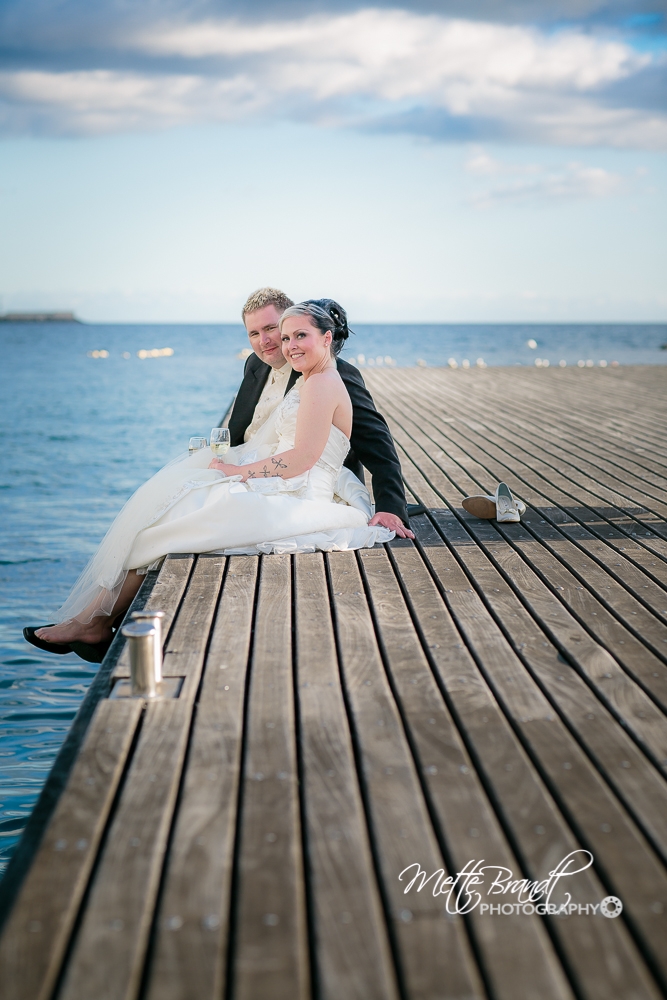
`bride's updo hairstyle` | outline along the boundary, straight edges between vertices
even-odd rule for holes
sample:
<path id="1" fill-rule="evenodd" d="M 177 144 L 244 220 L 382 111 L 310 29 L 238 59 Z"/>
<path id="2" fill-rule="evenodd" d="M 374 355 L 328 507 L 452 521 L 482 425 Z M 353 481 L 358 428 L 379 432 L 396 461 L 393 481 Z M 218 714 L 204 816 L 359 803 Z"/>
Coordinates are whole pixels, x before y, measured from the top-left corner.
<path id="1" fill-rule="evenodd" d="M 331 353 L 335 356 L 339 354 L 350 332 L 348 328 L 346 311 L 338 303 L 330 299 L 321 299 L 317 300 L 308 300 L 290 307 L 283 312 L 280 321 L 280 329 L 285 319 L 292 316 L 306 316 L 322 334 L 330 331 L 332 335 Z"/>
<path id="2" fill-rule="evenodd" d="M 334 356 L 338 355 L 349 335 L 352 331 L 348 328 L 347 316 L 346 312 L 342 306 L 334 300 L 325 298 L 326 299 L 308 300 L 303 304 L 310 305 L 316 305 L 326 312 L 334 323 L 333 331 L 333 340 L 331 349 Z"/>

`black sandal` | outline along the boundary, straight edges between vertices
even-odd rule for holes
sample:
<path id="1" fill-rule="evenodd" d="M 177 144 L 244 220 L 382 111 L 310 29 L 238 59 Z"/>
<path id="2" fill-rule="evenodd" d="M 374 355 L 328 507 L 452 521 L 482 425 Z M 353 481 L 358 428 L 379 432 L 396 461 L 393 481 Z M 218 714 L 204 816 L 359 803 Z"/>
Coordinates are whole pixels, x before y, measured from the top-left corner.
<path id="1" fill-rule="evenodd" d="M 23 632 L 24 638 L 30 643 L 41 650 L 61 655 L 67 654 L 72 651 L 71 647 L 69 643 L 53 643 L 36 636 L 35 633 L 38 629 L 43 628 L 54 627 L 54 623 L 50 625 L 31 627 L 24 627 Z"/>
<path id="2" fill-rule="evenodd" d="M 32 627 L 24 627 L 23 632 L 24 638 L 30 643 L 41 650 L 61 655 L 73 652 L 86 662 L 101 663 L 113 640 L 113 637 L 96 644 L 92 644 L 76 641 L 69 643 L 53 643 L 36 636 L 35 633 L 39 628 L 54 627 L 51 625 Z"/>
<path id="3" fill-rule="evenodd" d="M 88 662 L 95 663 L 101 663 L 113 640 L 114 636 L 109 639 L 102 641 L 96 644 L 92 644 L 76 641 L 70 643 L 71 650 L 82 659 Z"/>

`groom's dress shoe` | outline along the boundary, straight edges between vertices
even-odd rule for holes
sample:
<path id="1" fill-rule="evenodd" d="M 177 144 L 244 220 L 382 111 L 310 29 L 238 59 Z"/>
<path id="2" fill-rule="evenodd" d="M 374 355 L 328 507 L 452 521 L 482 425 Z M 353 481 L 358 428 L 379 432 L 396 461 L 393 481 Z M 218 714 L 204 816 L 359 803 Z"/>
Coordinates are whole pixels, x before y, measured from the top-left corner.
<path id="1" fill-rule="evenodd" d="M 35 632 L 42 628 L 53 627 L 53 625 L 32 627 L 24 627 L 23 632 L 24 638 L 30 643 L 41 650 L 61 655 L 73 652 L 85 661 L 95 663 L 101 663 L 114 637 L 96 644 L 90 644 L 76 641 L 69 643 L 52 643 L 37 636 Z"/>

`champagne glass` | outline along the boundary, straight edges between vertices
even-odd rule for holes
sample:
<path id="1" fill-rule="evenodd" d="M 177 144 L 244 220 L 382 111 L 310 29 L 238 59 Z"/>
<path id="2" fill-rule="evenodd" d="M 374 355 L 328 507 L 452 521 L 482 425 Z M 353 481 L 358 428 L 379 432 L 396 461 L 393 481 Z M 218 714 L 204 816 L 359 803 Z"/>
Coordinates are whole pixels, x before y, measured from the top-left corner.
<path id="1" fill-rule="evenodd" d="M 210 446 L 211 450 L 216 457 L 220 458 L 224 456 L 230 447 L 230 432 L 228 428 L 222 427 L 216 427 L 211 429 L 210 442 Z"/>
<path id="2" fill-rule="evenodd" d="M 189 455 L 192 455 L 196 452 L 206 447 L 208 443 L 206 438 L 202 436 L 194 436 L 189 439 L 188 451 L 189 449 Z"/>

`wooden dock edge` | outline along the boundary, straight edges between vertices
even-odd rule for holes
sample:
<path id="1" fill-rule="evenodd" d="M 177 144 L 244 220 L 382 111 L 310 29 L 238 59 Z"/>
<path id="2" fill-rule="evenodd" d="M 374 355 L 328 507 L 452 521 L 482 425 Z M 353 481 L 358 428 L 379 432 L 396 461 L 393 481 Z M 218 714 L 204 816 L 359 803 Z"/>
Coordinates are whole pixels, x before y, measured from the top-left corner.
<path id="1" fill-rule="evenodd" d="M 109 694 L 111 677 L 124 647 L 124 641 L 119 630 L 87 691 L 55 760 L 17 846 L 0 883 L 0 930 L 4 926 L 39 847 L 51 817 L 68 779 L 98 703 Z M 143 609 L 149 598 L 159 575 L 159 571 L 148 572 L 128 612 Z"/>

